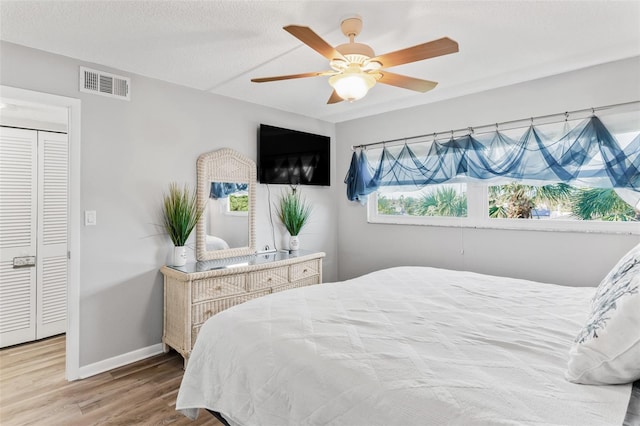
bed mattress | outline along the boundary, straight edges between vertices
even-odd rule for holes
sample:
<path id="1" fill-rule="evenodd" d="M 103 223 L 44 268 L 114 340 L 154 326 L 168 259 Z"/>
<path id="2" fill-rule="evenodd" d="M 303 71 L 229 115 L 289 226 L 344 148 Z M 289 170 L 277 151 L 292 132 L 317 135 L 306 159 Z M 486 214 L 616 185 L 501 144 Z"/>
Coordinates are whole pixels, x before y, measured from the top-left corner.
<path id="1" fill-rule="evenodd" d="M 570 345 L 586 318 L 593 288 L 576 288 L 463 272 L 421 267 L 391 268 L 343 282 L 291 290 L 247 302 L 212 317 L 201 329 L 179 392 L 176 408 L 193 418 L 201 407 L 218 412 L 232 425 L 508 425 L 623 425 L 631 392 L 631 385 L 595 386 L 573 384 L 564 379 Z"/>

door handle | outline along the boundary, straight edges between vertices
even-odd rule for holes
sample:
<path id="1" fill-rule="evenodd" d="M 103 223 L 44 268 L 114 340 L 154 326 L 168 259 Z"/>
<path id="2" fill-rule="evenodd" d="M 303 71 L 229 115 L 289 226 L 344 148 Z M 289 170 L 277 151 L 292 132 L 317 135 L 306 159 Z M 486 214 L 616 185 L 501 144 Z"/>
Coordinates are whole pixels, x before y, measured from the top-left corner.
<path id="1" fill-rule="evenodd" d="M 32 267 L 36 265 L 36 256 L 23 256 L 19 257 L 14 257 L 13 260 L 13 268 L 30 267 Z"/>

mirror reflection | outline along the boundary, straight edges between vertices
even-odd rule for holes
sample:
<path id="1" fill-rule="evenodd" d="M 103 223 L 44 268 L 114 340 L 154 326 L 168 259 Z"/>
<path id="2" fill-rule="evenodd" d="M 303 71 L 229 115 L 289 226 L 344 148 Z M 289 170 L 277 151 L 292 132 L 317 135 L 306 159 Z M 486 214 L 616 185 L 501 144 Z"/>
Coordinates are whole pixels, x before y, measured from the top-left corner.
<path id="1" fill-rule="evenodd" d="M 248 184 L 240 182 L 211 182 L 211 189 L 204 216 L 206 233 L 206 247 L 207 251 L 242 247 L 249 246 L 249 203 Z"/>

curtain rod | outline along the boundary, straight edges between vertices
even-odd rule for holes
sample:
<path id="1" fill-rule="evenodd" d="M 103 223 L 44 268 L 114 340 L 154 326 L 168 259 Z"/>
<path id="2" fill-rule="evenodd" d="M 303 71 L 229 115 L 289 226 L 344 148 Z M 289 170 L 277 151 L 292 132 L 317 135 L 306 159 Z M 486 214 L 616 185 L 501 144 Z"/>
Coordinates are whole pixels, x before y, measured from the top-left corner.
<path id="1" fill-rule="evenodd" d="M 516 120 L 505 121 L 486 125 L 463 128 L 420 135 L 394 139 L 370 143 L 357 145 L 351 147 L 352 150 L 378 145 L 383 145 L 403 141 L 405 142 L 409 140 L 432 137 L 435 141 L 438 135 L 450 134 L 452 138 L 454 133 L 465 132 L 476 134 L 489 133 L 489 131 L 485 132 L 475 132 L 476 129 L 489 128 L 493 128 L 497 131 L 499 126 L 502 126 L 519 123 L 530 120 L 532 125 L 534 120 L 547 119 L 563 116 L 567 120 L 570 115 L 590 112 L 593 114 L 598 111 L 636 104 L 640 104 L 640 100 L 627 102 L 592 108 L 588 108 L 560 113 L 537 116 Z M 502 129 L 505 130 L 511 130 L 519 127 L 515 127 L 510 129 Z M 552 122 L 544 124 L 551 124 Z"/>

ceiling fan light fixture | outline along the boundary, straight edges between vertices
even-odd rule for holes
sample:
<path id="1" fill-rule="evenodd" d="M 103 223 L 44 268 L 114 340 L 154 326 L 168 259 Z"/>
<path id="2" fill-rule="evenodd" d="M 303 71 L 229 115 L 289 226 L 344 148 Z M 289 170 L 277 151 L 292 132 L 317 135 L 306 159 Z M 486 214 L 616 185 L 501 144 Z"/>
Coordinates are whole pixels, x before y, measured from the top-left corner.
<path id="1" fill-rule="evenodd" d="M 352 14 L 341 21 L 341 31 L 349 38 L 349 42 L 333 47 L 308 27 L 297 25 L 286 25 L 283 29 L 329 60 L 331 70 L 261 78 L 251 78 L 252 82 L 259 83 L 320 76 L 331 76 L 328 83 L 334 88 L 326 104 L 335 104 L 345 100 L 351 102 L 363 98 L 378 81 L 382 84 L 403 88 L 423 93 L 434 88 L 437 82 L 410 77 L 385 71 L 388 68 L 458 52 L 458 43 L 446 37 L 376 56 L 371 46 L 354 41 L 362 29 L 362 17 Z"/>
<path id="2" fill-rule="evenodd" d="M 329 83 L 340 97 L 345 100 L 351 102 L 361 99 L 366 95 L 369 89 L 375 85 L 376 80 L 373 76 L 363 72 L 348 72 L 336 75 L 329 78 Z"/>

